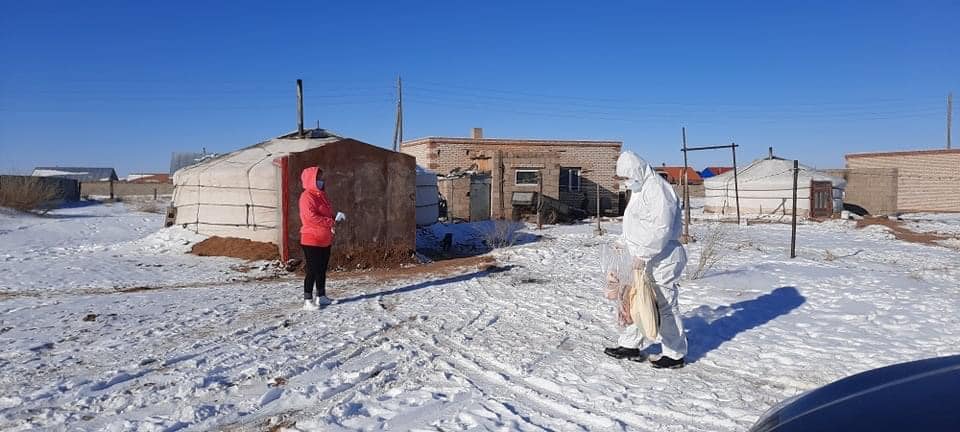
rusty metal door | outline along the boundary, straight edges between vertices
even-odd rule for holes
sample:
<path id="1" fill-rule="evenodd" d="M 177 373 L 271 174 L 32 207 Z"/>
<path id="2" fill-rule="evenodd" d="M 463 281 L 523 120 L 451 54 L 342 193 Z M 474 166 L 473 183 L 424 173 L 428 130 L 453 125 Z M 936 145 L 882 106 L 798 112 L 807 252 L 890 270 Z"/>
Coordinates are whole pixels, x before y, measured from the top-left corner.
<path id="1" fill-rule="evenodd" d="M 832 184 L 830 181 L 811 181 L 810 204 L 810 217 L 817 218 L 824 218 L 831 217 L 833 213 Z"/>
<path id="2" fill-rule="evenodd" d="M 473 176 L 471 179 L 470 194 L 470 221 L 478 221 L 489 220 L 491 215 L 491 178 L 488 176 Z"/>

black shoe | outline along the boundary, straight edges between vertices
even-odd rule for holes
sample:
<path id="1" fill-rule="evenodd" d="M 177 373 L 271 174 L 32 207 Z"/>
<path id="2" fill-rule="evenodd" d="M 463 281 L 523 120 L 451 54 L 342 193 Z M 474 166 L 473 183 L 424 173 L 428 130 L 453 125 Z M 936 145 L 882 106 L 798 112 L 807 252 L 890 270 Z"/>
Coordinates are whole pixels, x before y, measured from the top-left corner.
<path id="1" fill-rule="evenodd" d="M 604 353 L 609 356 L 618 359 L 626 359 L 634 361 L 646 361 L 646 355 L 642 354 L 639 349 L 635 349 L 620 347 L 614 348 L 605 348 Z"/>
<path id="2" fill-rule="evenodd" d="M 657 369 L 678 369 L 684 367 L 685 363 L 684 357 L 676 360 L 665 356 L 661 356 L 660 358 L 654 361 L 650 361 L 652 366 Z"/>

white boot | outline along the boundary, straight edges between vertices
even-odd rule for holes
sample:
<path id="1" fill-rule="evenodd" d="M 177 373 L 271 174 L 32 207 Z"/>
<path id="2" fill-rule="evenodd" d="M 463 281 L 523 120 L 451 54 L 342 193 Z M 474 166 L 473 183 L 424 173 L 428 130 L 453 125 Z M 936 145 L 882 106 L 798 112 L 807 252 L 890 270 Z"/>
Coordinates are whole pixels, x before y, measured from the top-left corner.
<path id="1" fill-rule="evenodd" d="M 316 298 L 316 306 L 319 307 L 324 307 L 329 305 L 333 303 L 331 299 L 326 296 L 319 296 L 317 297 Z"/>
<path id="2" fill-rule="evenodd" d="M 315 311 L 319 309 L 318 305 L 314 303 L 311 299 L 305 299 L 304 302 L 303 309 L 309 311 Z"/>

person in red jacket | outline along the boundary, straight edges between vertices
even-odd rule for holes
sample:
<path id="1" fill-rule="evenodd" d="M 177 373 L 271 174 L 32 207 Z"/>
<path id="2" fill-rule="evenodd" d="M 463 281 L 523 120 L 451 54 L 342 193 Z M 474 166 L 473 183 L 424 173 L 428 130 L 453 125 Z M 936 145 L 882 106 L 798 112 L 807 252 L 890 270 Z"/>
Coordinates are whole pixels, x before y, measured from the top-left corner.
<path id="1" fill-rule="evenodd" d="M 303 170 L 301 177 L 303 189 L 299 199 L 299 211 L 301 222 L 300 241 L 305 261 L 304 297 L 304 310 L 315 310 L 332 303 L 325 293 L 326 274 L 335 232 L 335 224 L 346 219 L 345 215 L 339 212 L 334 215 L 325 190 L 325 183 L 322 169 L 318 167 L 310 167 Z M 317 292 L 315 303 L 313 297 L 314 285 Z"/>

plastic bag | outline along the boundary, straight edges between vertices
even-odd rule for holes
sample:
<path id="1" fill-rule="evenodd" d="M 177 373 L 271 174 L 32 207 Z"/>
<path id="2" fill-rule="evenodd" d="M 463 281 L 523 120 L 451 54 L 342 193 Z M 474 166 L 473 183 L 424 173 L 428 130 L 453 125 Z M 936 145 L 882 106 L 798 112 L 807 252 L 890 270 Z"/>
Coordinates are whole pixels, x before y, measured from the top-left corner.
<path id="1" fill-rule="evenodd" d="M 659 329 L 659 311 L 657 307 L 653 290 L 654 283 L 646 262 L 632 256 L 624 243 L 615 242 L 602 247 L 600 253 L 600 260 L 604 278 L 604 293 L 606 298 L 615 302 L 617 323 L 621 328 L 635 323 L 646 337 L 653 339 L 657 337 Z"/>
<path id="2" fill-rule="evenodd" d="M 600 251 L 600 263 L 604 279 L 603 284 L 605 298 L 615 301 L 618 326 L 624 327 L 634 323 L 631 314 L 631 303 L 633 286 L 635 261 L 624 243 L 616 242 L 603 246 Z"/>

